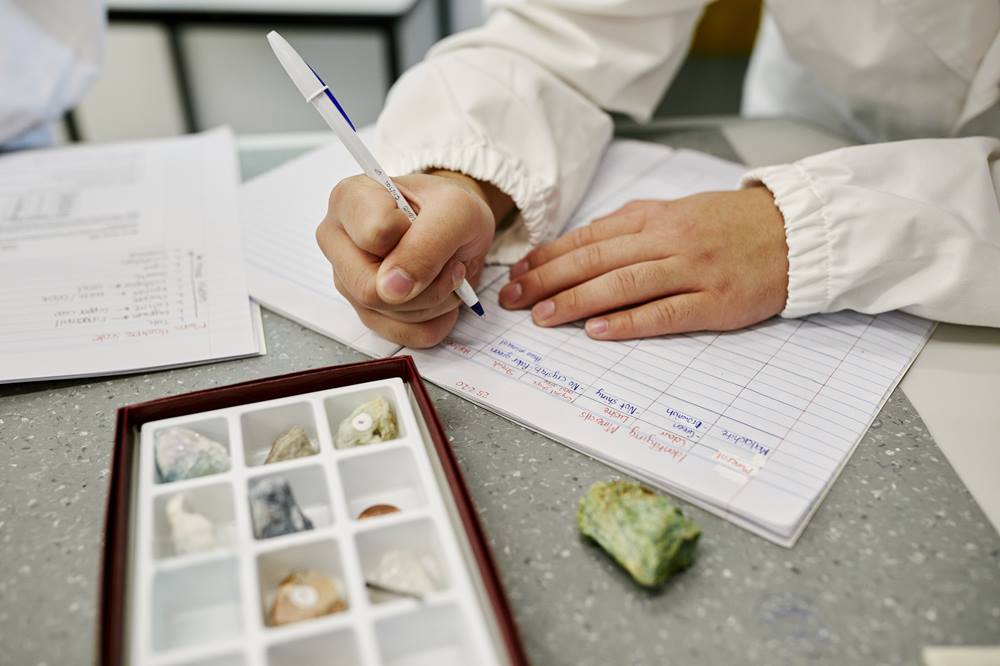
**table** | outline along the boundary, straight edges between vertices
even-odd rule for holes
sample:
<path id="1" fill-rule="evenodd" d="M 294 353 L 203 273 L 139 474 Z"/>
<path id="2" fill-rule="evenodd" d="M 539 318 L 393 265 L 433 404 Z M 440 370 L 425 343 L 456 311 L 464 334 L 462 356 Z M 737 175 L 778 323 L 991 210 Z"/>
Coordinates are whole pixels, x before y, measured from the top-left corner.
<path id="1" fill-rule="evenodd" d="M 698 563 L 657 593 L 641 590 L 597 548 L 579 539 L 573 520 L 577 501 L 592 482 L 617 476 L 611 469 L 431 385 L 430 391 L 463 470 L 492 547 L 529 656 L 539 666 L 625 664 L 915 664 L 921 646 L 931 644 L 983 644 L 1000 642 L 1000 539 L 942 455 L 902 391 L 894 392 L 794 550 L 783 549 L 696 508 L 684 507 L 704 528 Z M 361 360 L 362 354 L 265 311 L 268 356 L 126 377 L 0 386 L 0 655 L 0 664 L 73 665 L 92 661 L 101 540 L 115 412 L 119 405 L 298 370 Z M 686 128 L 675 123 L 656 132 L 657 139 L 734 158 L 733 148 L 717 127 Z M 246 145 L 241 154 L 245 177 L 258 173 L 305 148 L 265 141 Z"/>

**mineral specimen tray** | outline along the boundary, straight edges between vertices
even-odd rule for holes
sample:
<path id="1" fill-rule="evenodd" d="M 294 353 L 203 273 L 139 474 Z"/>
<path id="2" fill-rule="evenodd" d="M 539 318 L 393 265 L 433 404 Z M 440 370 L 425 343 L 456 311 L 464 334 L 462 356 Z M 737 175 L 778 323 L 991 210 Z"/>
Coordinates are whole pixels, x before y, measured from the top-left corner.
<path id="1" fill-rule="evenodd" d="M 411 358 L 400 357 L 296 373 L 127 406 L 118 410 L 105 536 L 98 662 L 107 666 L 134 664 L 157 666 L 287 666 L 316 663 L 344 666 L 431 664 L 438 666 L 523 665 L 527 662 L 486 541 L 453 453 Z M 152 452 L 156 431 L 173 425 L 192 429 L 228 447 L 231 463 L 228 472 L 161 484 Z M 349 605 L 345 611 L 277 627 L 268 626 L 267 614 L 279 581 L 293 569 L 311 569 L 338 580 Z M 247 496 L 250 481 L 276 475 L 286 477 L 315 529 L 259 540 L 254 538 Z M 422 599 L 380 596 L 365 587 L 365 577 L 387 549 L 406 549 L 434 560 L 440 573 L 440 589 Z M 341 450 L 332 446 L 338 423 L 356 407 L 380 395 L 395 409 L 400 432 L 396 440 Z M 203 553 L 175 555 L 164 509 L 166 500 L 180 492 L 214 524 L 218 547 Z M 292 426 L 303 427 L 320 448 L 316 455 L 265 465 L 262 459 L 271 440 Z M 357 520 L 364 507 L 382 502 L 398 505 L 400 512 Z"/>

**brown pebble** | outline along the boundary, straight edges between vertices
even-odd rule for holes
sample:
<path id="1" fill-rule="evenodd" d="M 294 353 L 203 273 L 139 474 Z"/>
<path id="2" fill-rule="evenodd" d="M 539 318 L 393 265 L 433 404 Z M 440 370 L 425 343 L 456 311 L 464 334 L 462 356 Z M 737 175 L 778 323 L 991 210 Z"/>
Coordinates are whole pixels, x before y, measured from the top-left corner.
<path id="1" fill-rule="evenodd" d="M 365 509 L 359 514 L 358 519 L 361 520 L 394 513 L 399 512 L 401 509 L 389 504 L 376 504 Z"/>

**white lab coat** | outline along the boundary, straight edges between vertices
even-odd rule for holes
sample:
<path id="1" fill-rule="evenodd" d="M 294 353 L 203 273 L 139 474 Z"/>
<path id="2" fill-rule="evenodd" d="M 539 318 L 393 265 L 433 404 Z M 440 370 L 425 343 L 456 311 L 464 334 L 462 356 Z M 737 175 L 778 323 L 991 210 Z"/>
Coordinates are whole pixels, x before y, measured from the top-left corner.
<path id="1" fill-rule="evenodd" d="M 0 146 L 7 148 L 31 147 L 51 142 L 51 125 L 78 101 L 96 75 L 102 54 L 105 17 L 101 0 L 0 0 Z"/>
<path id="2" fill-rule="evenodd" d="M 784 317 L 849 309 L 871 313 L 897 309 L 944 321 L 1000 327 L 1000 2 L 983 0 L 954 3 L 937 0 L 770 0 L 744 90 L 744 114 L 794 116 L 870 145 L 847 148 L 749 172 L 743 185 L 762 182 L 772 191 L 785 219 L 789 256 L 789 292 Z M 378 143 L 391 169 L 403 173 L 435 167 L 454 169 L 497 185 L 511 196 L 520 210 L 520 220 L 496 239 L 490 258 L 503 262 L 515 261 L 533 245 L 554 239 L 580 199 L 613 132 L 607 109 L 647 120 L 684 57 L 704 2 L 700 0 L 499 0 L 485 26 L 446 39 L 394 86 L 378 124 Z"/>

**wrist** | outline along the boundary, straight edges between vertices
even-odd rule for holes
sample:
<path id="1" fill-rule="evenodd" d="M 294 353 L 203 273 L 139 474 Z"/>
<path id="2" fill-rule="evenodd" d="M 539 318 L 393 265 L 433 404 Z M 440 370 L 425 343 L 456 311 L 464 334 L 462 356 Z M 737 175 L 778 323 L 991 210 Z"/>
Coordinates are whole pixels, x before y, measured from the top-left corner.
<path id="1" fill-rule="evenodd" d="M 448 178 L 482 199 L 487 204 L 493 215 L 495 224 L 499 224 L 515 207 L 513 201 L 508 195 L 491 183 L 477 180 L 463 173 L 449 170 L 430 170 L 427 174 Z"/>

